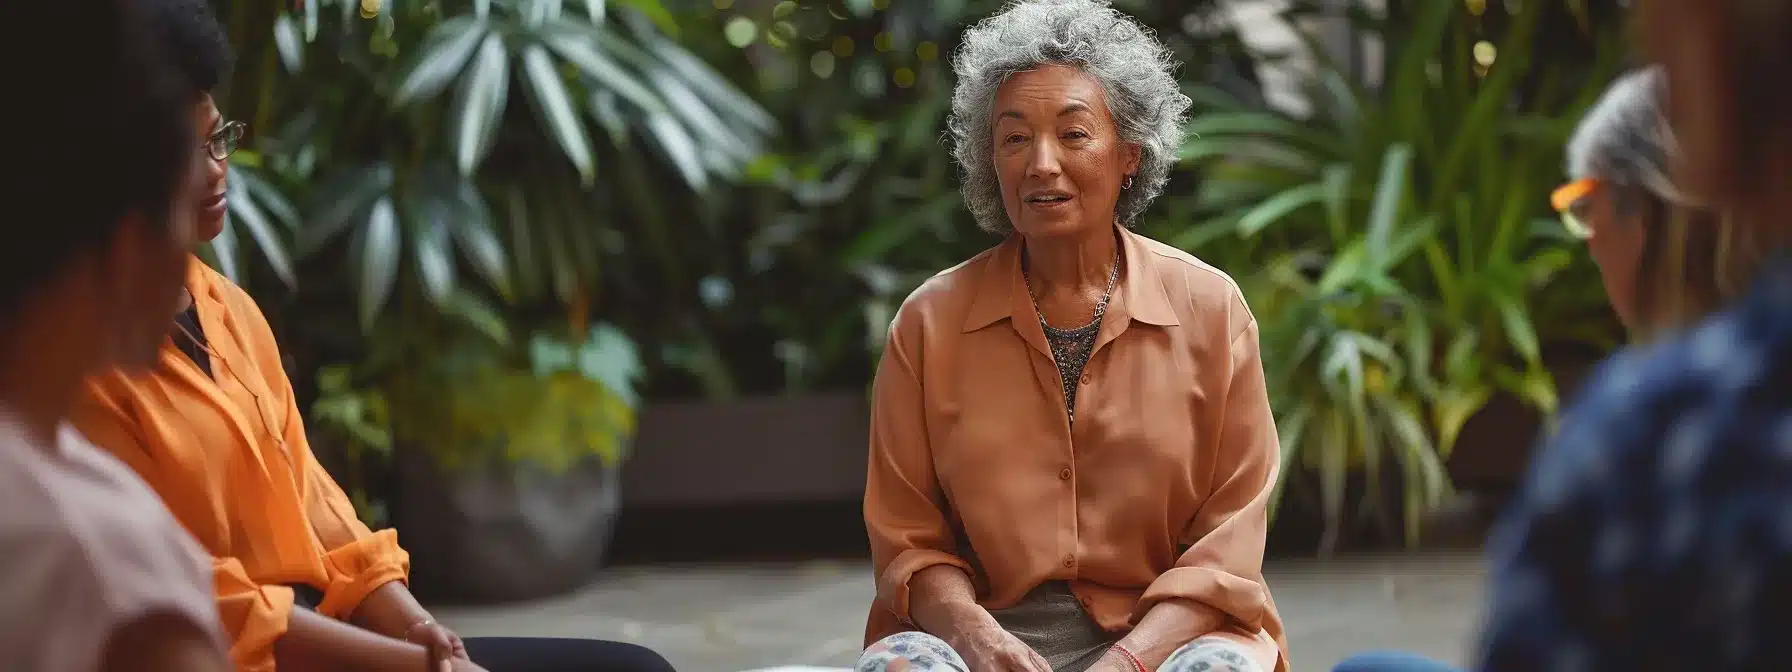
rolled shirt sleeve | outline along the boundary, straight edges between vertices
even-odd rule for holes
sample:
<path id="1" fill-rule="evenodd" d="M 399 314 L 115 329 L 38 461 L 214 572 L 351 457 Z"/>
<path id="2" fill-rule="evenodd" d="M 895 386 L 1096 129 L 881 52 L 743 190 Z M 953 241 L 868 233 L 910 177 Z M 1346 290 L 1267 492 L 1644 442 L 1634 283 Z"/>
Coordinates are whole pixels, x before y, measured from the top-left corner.
<path id="1" fill-rule="evenodd" d="M 326 550 L 324 562 L 328 578 L 322 602 L 317 606 L 320 614 L 346 620 L 367 596 L 388 582 L 407 580 L 410 563 L 408 553 L 399 546 L 396 531 L 388 529 L 374 532 L 358 519 L 351 501 L 310 451 L 295 407 L 289 411 L 288 445 L 294 447 L 294 457 L 304 461 L 304 506 L 313 531 Z"/>
<path id="2" fill-rule="evenodd" d="M 1263 628 L 1271 608 L 1269 591 L 1261 573 L 1267 526 L 1267 508 L 1273 494 L 1279 463 L 1279 443 L 1269 403 L 1259 353 L 1256 322 L 1248 319 L 1230 343 L 1230 370 L 1218 421 L 1218 448 L 1212 468 L 1211 492 L 1189 525 L 1184 538 L 1194 540 L 1173 565 L 1148 586 L 1138 602 L 1134 616 L 1135 622 L 1160 601 L 1177 598 L 1200 604 L 1224 614 L 1231 623 L 1251 634 Z"/>
<path id="3" fill-rule="evenodd" d="M 331 550 L 325 557 L 330 576 L 330 583 L 324 591 L 324 599 L 317 609 L 321 614 L 345 621 L 371 593 L 388 582 L 408 580 L 409 555 L 398 546 L 395 531 L 383 530 Z"/>
<path id="4" fill-rule="evenodd" d="M 905 318 L 900 314 L 892 327 L 873 384 L 869 457 L 864 513 L 877 581 L 878 606 L 902 623 L 910 622 L 909 581 L 914 574 L 933 565 L 951 565 L 970 572 L 970 565 L 954 553 L 956 543 L 945 512 L 946 506 L 934 468 L 925 425 L 915 341 L 905 331 Z"/>

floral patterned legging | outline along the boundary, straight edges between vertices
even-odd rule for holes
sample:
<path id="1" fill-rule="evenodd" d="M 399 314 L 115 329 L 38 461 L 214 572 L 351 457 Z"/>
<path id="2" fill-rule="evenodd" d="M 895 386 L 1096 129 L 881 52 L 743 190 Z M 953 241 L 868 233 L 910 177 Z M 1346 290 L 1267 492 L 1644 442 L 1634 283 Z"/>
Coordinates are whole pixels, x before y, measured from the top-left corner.
<path id="1" fill-rule="evenodd" d="M 945 641 L 926 633 L 911 631 L 889 636 L 875 643 L 863 652 L 855 668 L 855 672 L 886 672 L 891 662 L 899 658 L 906 659 L 908 672 L 970 672 L 967 664 Z M 1265 672 L 1250 656 L 1250 652 L 1237 642 L 1219 637 L 1201 637 L 1180 648 L 1159 668 L 1157 672 Z"/>

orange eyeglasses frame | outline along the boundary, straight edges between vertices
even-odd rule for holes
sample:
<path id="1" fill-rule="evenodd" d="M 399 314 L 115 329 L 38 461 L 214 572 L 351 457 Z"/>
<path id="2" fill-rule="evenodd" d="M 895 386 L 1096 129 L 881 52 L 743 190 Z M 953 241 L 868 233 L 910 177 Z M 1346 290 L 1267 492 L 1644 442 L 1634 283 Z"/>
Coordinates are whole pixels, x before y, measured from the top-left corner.
<path id="1" fill-rule="evenodd" d="M 1558 188 L 1551 195 L 1551 205 L 1560 215 L 1564 226 L 1568 232 L 1576 238 L 1585 239 L 1591 237 L 1592 232 L 1579 211 L 1587 198 L 1601 187 L 1601 182 L 1596 178 L 1589 177 L 1573 181 Z"/>

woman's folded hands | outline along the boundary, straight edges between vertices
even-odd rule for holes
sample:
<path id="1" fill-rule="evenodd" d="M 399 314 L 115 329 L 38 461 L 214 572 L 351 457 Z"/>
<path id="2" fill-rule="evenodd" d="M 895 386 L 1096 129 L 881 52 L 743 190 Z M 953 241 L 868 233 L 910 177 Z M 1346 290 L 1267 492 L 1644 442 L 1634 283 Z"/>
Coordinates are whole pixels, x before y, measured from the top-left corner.
<path id="1" fill-rule="evenodd" d="M 973 603 L 951 610 L 954 614 L 949 630 L 936 635 L 949 644 L 968 664 L 971 672 L 1051 672 L 1051 668 L 1044 658 L 1002 627 L 986 609 Z"/>

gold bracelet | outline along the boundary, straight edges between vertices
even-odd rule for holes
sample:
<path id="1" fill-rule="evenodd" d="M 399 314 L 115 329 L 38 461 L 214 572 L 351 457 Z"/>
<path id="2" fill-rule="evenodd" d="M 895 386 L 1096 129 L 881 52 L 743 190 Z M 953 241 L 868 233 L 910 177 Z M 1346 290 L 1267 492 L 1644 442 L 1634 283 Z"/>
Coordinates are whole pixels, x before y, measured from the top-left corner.
<path id="1" fill-rule="evenodd" d="M 434 618 L 425 618 L 409 626 L 406 630 L 402 641 L 409 643 L 413 643 L 411 637 L 415 630 L 421 627 L 435 624 Z"/>

